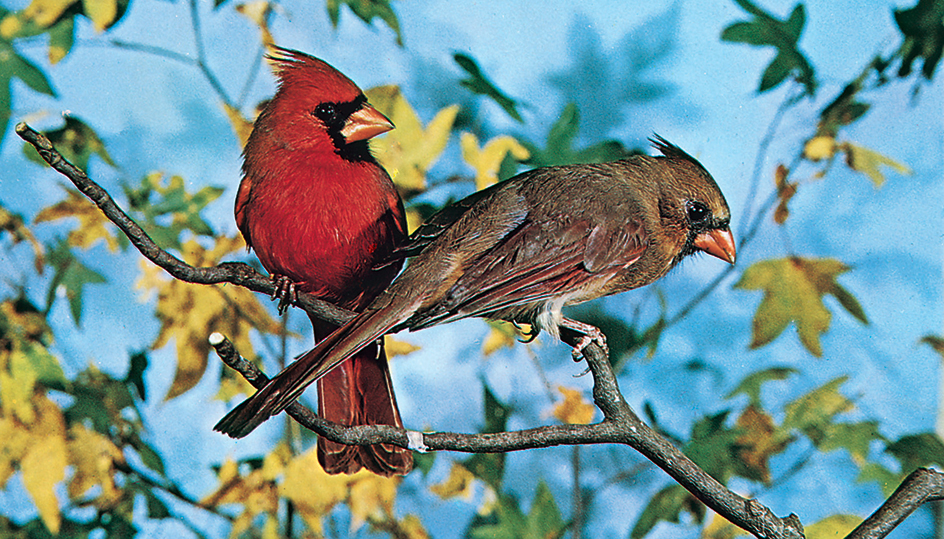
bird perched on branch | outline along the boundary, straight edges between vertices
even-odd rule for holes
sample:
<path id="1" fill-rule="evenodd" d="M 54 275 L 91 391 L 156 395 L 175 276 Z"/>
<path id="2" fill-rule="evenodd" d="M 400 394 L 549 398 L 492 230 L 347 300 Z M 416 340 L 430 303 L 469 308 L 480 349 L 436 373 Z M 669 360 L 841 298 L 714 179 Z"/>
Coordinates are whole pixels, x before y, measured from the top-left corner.
<path id="1" fill-rule="evenodd" d="M 378 262 L 389 258 L 395 246 L 407 236 L 402 202 L 389 176 L 370 154 L 367 140 L 393 128 L 392 122 L 368 104 L 365 96 L 351 80 L 323 61 L 297 51 L 276 47 L 268 57 L 279 79 L 278 91 L 258 116 L 244 151 L 243 176 L 236 199 L 235 214 L 239 229 L 264 266 L 279 283 L 283 310 L 286 300 L 301 290 L 353 311 L 360 311 L 391 282 L 402 266 L 402 260 L 378 269 Z M 343 425 L 382 424 L 402 426 L 381 342 L 368 343 L 319 380 L 319 415 Z M 381 475 L 406 474 L 412 467 L 412 453 L 392 445 L 346 446 L 319 438 L 317 456 L 328 473 L 353 473 L 363 467 Z M 336 330 L 334 325 L 312 317 L 315 340 L 320 341 Z"/>
<path id="2" fill-rule="evenodd" d="M 647 285 L 663 276 L 686 256 L 702 251 L 734 264 L 735 244 L 729 228 L 730 212 L 720 189 L 702 165 L 675 145 L 657 137 L 652 141 L 662 156 L 636 156 L 605 164 L 559 166 L 532 170 L 469 196 L 434 215 L 395 254 L 413 257 L 404 272 L 356 317 L 338 329 L 220 421 L 216 429 L 240 438 L 294 401 L 307 386 L 386 333 L 405 329 L 416 330 L 468 317 L 482 317 L 529 324 L 556 337 L 564 327 L 584 335 L 574 350 L 575 359 L 593 341 L 606 348 L 604 335 L 595 327 L 563 317 L 562 307 Z"/>

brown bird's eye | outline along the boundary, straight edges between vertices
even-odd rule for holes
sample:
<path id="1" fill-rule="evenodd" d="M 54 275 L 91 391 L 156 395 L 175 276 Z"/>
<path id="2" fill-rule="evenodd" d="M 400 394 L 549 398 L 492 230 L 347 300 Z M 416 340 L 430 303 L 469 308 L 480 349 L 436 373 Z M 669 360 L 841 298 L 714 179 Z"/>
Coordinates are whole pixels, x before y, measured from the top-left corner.
<path id="1" fill-rule="evenodd" d="M 699 202 L 690 202 L 686 205 L 687 215 L 690 223 L 695 224 L 701 223 L 709 218 L 711 214 L 710 210 L 703 204 Z"/>
<path id="2" fill-rule="evenodd" d="M 326 124 L 330 124 L 334 122 L 337 113 L 337 109 L 333 103 L 322 103 L 315 108 L 314 115 Z"/>

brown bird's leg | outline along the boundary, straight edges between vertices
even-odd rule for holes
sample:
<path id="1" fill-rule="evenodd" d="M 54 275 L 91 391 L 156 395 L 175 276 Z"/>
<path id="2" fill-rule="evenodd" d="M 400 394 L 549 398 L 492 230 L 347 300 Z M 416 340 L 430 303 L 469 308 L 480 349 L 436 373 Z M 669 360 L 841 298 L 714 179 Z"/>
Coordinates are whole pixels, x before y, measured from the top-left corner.
<path id="1" fill-rule="evenodd" d="M 278 312 L 281 316 L 284 313 L 290 304 L 298 302 L 298 292 L 296 287 L 296 283 L 286 276 L 273 274 L 269 278 L 275 283 L 276 288 L 272 295 L 272 299 L 279 299 Z"/>
<path id="2" fill-rule="evenodd" d="M 560 327 L 567 328 L 583 335 L 580 341 L 573 347 L 572 354 L 574 361 L 579 361 L 582 359 L 583 351 L 591 342 L 596 342 L 603 350 L 606 355 L 609 356 L 609 349 L 606 341 L 606 337 L 601 330 L 594 326 L 564 317 L 560 323 Z"/>

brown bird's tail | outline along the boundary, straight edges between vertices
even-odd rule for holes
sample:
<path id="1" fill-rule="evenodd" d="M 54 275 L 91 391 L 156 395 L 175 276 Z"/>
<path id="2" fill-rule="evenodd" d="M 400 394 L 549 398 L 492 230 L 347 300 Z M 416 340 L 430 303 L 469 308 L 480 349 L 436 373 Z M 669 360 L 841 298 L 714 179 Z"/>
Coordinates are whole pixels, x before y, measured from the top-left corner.
<path id="1" fill-rule="evenodd" d="M 370 347 L 380 337 L 400 321 L 397 310 L 384 309 L 363 313 L 317 343 L 315 347 L 283 370 L 262 388 L 231 411 L 218 422 L 213 429 L 235 438 L 244 437 L 270 417 L 281 412 L 297 399 L 309 385 L 318 380 L 366 347 Z M 388 375 L 385 362 L 380 375 L 358 375 L 358 381 L 362 377 L 366 388 L 378 380 L 389 388 Z M 376 362 L 376 350 L 365 354 L 365 358 Z M 392 391 L 387 402 L 384 406 L 392 406 Z M 368 389 L 368 395 L 383 394 Z"/>
<path id="2" fill-rule="evenodd" d="M 391 425 L 403 427 L 396 402 L 384 349 L 379 341 L 367 346 L 349 359 L 341 363 L 318 380 L 318 413 L 323 418 L 342 425 Z M 405 475 L 412 469 L 413 459 L 411 451 L 394 445 L 380 444 L 365 446 L 354 446 L 341 444 L 319 437 L 317 444 L 318 459 L 325 471 L 332 474 L 342 473 L 351 474 L 363 468 L 382 476 Z M 316 340 L 328 335 L 337 327 L 312 317 Z"/>

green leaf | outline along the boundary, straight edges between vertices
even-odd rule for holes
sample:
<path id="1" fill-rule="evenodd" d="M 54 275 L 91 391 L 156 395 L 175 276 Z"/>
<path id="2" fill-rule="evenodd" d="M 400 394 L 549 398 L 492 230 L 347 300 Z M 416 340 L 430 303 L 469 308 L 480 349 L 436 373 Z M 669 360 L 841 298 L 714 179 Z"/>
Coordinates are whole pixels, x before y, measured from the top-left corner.
<path id="1" fill-rule="evenodd" d="M 909 9 L 899 10 L 894 10 L 894 18 L 904 38 L 901 46 L 897 54 L 901 57 L 901 65 L 899 69 L 899 77 L 906 77 L 911 73 L 914 62 L 920 58 L 923 60 L 922 73 L 926 80 L 931 80 L 944 50 L 944 3 L 939 0 L 919 0 L 915 6 Z"/>
<path id="2" fill-rule="evenodd" d="M 944 467 L 944 445 L 938 435 L 929 432 L 912 435 L 904 436 L 887 447 L 885 451 L 892 455 L 901 463 L 902 475 L 906 475 L 918 468 L 930 466 Z"/>
<path id="3" fill-rule="evenodd" d="M 461 463 L 475 476 L 480 479 L 497 491 L 500 490 L 503 477 L 505 457 L 505 453 L 478 453 Z M 505 432 L 508 418 L 511 412 L 510 408 L 501 403 L 493 394 L 487 384 L 483 384 L 485 421 L 484 426 L 480 432 L 485 433 Z"/>
<path id="4" fill-rule="evenodd" d="M 495 86 L 482 72 L 480 68 L 473 58 L 467 55 L 459 53 L 455 53 L 453 57 L 455 61 L 470 77 L 461 80 L 460 84 L 470 90 L 475 94 L 487 96 L 493 100 L 514 119 L 519 122 L 523 123 L 523 119 L 517 109 L 519 103 L 506 95 Z"/>
<path id="5" fill-rule="evenodd" d="M 764 290 L 764 296 L 754 316 L 751 348 L 757 348 L 768 344 L 782 333 L 791 322 L 795 323 L 800 341 L 810 353 L 817 357 L 823 355 L 819 338 L 830 326 L 831 314 L 822 300 L 826 294 L 833 295 L 846 310 L 860 321 L 867 324 L 868 320 L 862 308 L 852 295 L 837 283 L 836 278 L 850 269 L 846 265 L 834 259 L 810 259 L 792 257 L 788 258 L 765 260 L 755 263 L 746 270 L 734 287 L 749 290 Z"/>
<path id="6" fill-rule="evenodd" d="M 890 496 L 902 481 L 904 476 L 901 474 L 895 473 L 880 464 L 873 462 L 866 462 L 862 467 L 856 481 L 860 483 L 865 483 L 873 481 L 878 483 L 884 496 L 886 497 Z"/>
<path id="7" fill-rule="evenodd" d="M 560 117 L 550 128 L 544 149 L 539 149 L 533 144 L 527 142 L 523 143 L 531 155 L 527 162 L 530 166 L 549 166 L 580 163 L 598 163 L 616 160 L 638 153 L 627 150 L 620 142 L 609 140 L 603 141 L 581 150 L 574 150 L 573 143 L 579 127 L 579 114 L 576 104 L 568 103 L 562 110 Z"/>
<path id="8" fill-rule="evenodd" d="M 798 42 L 802 34 L 806 19 L 804 4 L 797 4 L 787 19 L 780 20 L 748 0 L 736 0 L 739 6 L 753 16 L 752 20 L 735 22 L 724 29 L 721 34 L 721 40 L 748 44 L 754 46 L 771 46 L 777 48 L 777 53 L 762 75 L 758 91 L 762 93 L 779 85 L 792 74 L 805 88 L 805 94 L 812 96 L 816 89 L 815 73 L 805 56 L 798 50 Z"/>
<path id="9" fill-rule="evenodd" d="M 728 428 L 725 424 L 729 411 L 724 411 L 712 416 L 704 417 L 693 425 L 689 441 L 685 444 L 683 451 L 689 458 L 710 475 L 722 483 L 726 483 L 736 465 L 735 460 L 737 441 L 741 433 L 740 429 Z"/>
<path id="10" fill-rule="evenodd" d="M 57 292 L 61 286 L 69 303 L 72 317 L 77 327 L 81 327 L 81 320 L 84 289 L 86 285 L 106 283 L 106 279 L 100 274 L 84 265 L 74 255 L 65 240 L 61 240 L 57 245 L 48 249 L 49 253 L 48 261 L 55 271 L 47 293 L 46 311 L 50 310 L 57 296 Z"/>
<path id="11" fill-rule="evenodd" d="M 562 536 L 565 530 L 565 524 L 562 519 L 560 511 L 547 484 L 543 480 L 538 483 L 529 513 L 526 517 L 521 510 L 517 498 L 502 494 L 492 513 L 486 516 L 478 515 L 473 519 L 466 536 L 474 539 L 554 539 Z"/>
<path id="12" fill-rule="evenodd" d="M 642 539 L 661 521 L 679 523 L 682 511 L 689 512 L 698 522 L 704 518 L 705 510 L 704 506 L 694 498 L 691 494 L 678 484 L 673 484 L 662 489 L 649 501 L 630 533 L 630 539 Z"/>
<path id="13" fill-rule="evenodd" d="M 768 381 L 780 381 L 800 372 L 796 369 L 791 367 L 773 367 L 749 374 L 732 390 L 723 398 L 730 399 L 740 394 L 744 394 L 748 396 L 750 404 L 759 407 L 761 402 L 760 395 L 761 386 Z"/>
<path id="14" fill-rule="evenodd" d="M 33 90 L 53 97 L 57 96 L 45 74 L 37 67 L 24 57 L 19 54 L 9 41 L 0 39 L 0 144 L 3 140 L 11 116 L 12 104 L 11 83 L 13 78 L 18 78 Z"/>
<path id="15" fill-rule="evenodd" d="M 207 186 L 192 194 L 187 192 L 184 179 L 180 176 L 172 176 L 168 178 L 159 173 L 150 173 L 143 178 L 138 186 L 133 187 L 127 186 L 123 187 L 131 209 L 137 213 L 136 219 L 156 243 L 163 248 L 181 249 L 181 235 L 186 229 L 198 235 L 212 236 L 215 234 L 212 228 L 201 216 L 203 209 L 222 194 L 224 190 L 218 187 Z M 167 216 L 172 217 L 167 225 Z"/>
<path id="16" fill-rule="evenodd" d="M 391 0 L 328 0 L 326 5 L 331 22 L 334 27 L 338 26 L 340 18 L 340 7 L 345 4 L 357 17 L 370 26 L 374 17 L 378 17 L 391 29 L 395 32 L 397 44 L 402 47 L 403 43 L 401 31 L 398 19 L 391 5 Z"/>
<path id="17" fill-rule="evenodd" d="M 113 167 L 117 167 L 108 153 L 103 142 L 92 128 L 77 118 L 66 115 L 64 126 L 58 129 L 47 131 L 43 133 L 63 156 L 67 160 L 79 168 L 87 170 L 91 155 L 98 155 L 104 162 Z M 40 156 L 32 145 L 24 143 L 23 150 L 28 159 L 45 166 L 45 162 Z"/>
<path id="18" fill-rule="evenodd" d="M 834 379 L 793 401 L 785 406 L 786 415 L 782 425 L 783 429 L 788 431 L 795 429 L 803 432 L 818 448 L 826 441 L 828 435 L 835 427 L 834 420 L 837 415 L 852 410 L 853 402 L 839 392 L 839 388 L 849 377 L 843 376 Z"/>
<path id="19" fill-rule="evenodd" d="M 855 423 L 836 423 L 829 426 L 823 433 L 823 437 L 817 447 L 825 453 L 841 448 L 846 449 L 857 463 L 864 464 L 868 456 L 872 440 L 885 440 L 878 430 L 878 421 L 864 421 Z"/>

